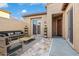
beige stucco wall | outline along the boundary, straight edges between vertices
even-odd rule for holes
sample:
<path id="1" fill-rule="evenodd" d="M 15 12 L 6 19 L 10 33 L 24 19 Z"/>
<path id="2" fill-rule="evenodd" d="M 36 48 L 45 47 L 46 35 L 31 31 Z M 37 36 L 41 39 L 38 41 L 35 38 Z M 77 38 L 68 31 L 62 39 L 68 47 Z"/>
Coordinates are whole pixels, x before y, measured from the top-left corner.
<path id="1" fill-rule="evenodd" d="M 40 18 L 41 22 L 41 34 L 43 37 L 44 31 L 44 21 L 47 21 L 46 15 L 38 15 L 36 16 L 24 17 L 25 22 L 26 21 L 29 31 L 29 35 L 33 35 L 33 32 L 32 21 L 31 19 L 35 18 L 39 18 L 40 16 L 41 20 Z"/>
<path id="2" fill-rule="evenodd" d="M 50 3 L 52 4 L 48 4 L 47 7 L 47 17 L 48 21 L 47 19 L 48 29 L 48 37 L 52 37 L 52 14 L 61 13 L 63 13 L 61 9 L 62 9 L 62 5 L 64 4 L 60 3 Z"/>
<path id="3" fill-rule="evenodd" d="M 73 7 L 74 7 L 74 16 L 73 25 L 74 23 L 73 28 L 74 26 L 73 30 L 74 30 L 73 34 L 74 38 L 73 36 L 74 42 L 74 47 L 79 53 L 79 3 L 75 3 Z"/>
<path id="4" fill-rule="evenodd" d="M 0 11 L 0 17 L 9 18 L 10 18 L 10 14 L 2 11 Z"/>
<path id="5" fill-rule="evenodd" d="M 22 30 L 23 31 L 24 30 L 25 22 L 13 20 L 5 18 L 0 17 L 0 31 L 9 31 L 14 30 L 12 31 L 17 30 Z"/>

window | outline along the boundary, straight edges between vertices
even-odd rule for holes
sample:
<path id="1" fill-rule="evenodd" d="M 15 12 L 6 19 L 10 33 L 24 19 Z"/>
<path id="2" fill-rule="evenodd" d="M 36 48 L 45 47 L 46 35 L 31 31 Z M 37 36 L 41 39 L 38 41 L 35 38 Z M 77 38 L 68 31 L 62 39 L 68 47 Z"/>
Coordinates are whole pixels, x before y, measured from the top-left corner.
<path id="1" fill-rule="evenodd" d="M 73 45 L 73 9 L 72 7 L 68 13 L 68 36 L 69 40 Z"/>

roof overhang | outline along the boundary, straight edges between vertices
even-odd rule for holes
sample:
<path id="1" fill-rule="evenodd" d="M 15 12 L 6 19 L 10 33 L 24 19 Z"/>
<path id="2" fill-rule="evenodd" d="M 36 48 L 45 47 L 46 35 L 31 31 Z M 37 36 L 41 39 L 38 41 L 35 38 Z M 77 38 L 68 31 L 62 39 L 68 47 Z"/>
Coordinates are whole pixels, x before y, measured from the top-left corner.
<path id="1" fill-rule="evenodd" d="M 62 11 L 65 11 L 69 4 L 70 3 L 64 3 L 62 7 Z"/>
<path id="2" fill-rule="evenodd" d="M 47 14 L 47 12 L 43 12 L 41 13 L 31 14 L 25 15 L 22 17 L 27 17 L 34 16 L 43 15 Z"/>
<path id="3" fill-rule="evenodd" d="M 56 14 L 52 14 L 52 18 L 55 19 L 61 18 L 63 14 L 64 13 L 58 13 Z"/>
<path id="4" fill-rule="evenodd" d="M 11 12 L 4 10 L 0 9 L 0 11 L 10 14 L 11 14 Z"/>

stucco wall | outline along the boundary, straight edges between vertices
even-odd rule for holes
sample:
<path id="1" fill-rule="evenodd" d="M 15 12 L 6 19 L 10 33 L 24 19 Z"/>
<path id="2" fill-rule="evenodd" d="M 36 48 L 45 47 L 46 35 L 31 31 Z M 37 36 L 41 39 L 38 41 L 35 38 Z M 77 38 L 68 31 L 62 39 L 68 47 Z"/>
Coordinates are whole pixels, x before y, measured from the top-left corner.
<path id="1" fill-rule="evenodd" d="M 36 16 L 24 17 L 25 22 L 26 21 L 29 31 L 29 35 L 33 35 L 33 32 L 32 21 L 33 18 L 39 18 L 40 16 L 41 20 L 40 18 L 41 22 L 41 34 L 43 37 L 44 31 L 44 21 L 47 21 L 46 15 L 38 15 Z"/>
<path id="2" fill-rule="evenodd" d="M 5 18 L 0 17 L 0 31 L 9 31 L 14 30 L 12 31 L 17 30 L 22 30 L 23 32 L 25 24 L 25 23 L 21 21 L 18 21 Z"/>
<path id="3" fill-rule="evenodd" d="M 74 24 L 73 28 L 74 26 L 73 30 L 74 30 L 73 34 L 74 38 L 73 36 L 74 42 L 74 47 L 79 53 L 79 4 L 77 3 L 75 3 L 74 6 L 74 17 L 73 24 Z"/>
<path id="4" fill-rule="evenodd" d="M 10 18 L 10 14 L 8 13 L 6 13 L 2 11 L 0 11 L 0 17 L 9 18 Z"/>

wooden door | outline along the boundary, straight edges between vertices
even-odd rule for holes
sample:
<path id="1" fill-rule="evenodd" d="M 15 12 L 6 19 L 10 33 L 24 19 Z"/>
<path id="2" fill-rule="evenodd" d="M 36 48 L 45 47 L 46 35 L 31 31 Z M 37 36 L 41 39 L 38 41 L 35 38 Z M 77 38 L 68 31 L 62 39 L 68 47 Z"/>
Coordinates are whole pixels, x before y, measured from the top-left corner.
<path id="1" fill-rule="evenodd" d="M 56 20 L 52 20 L 52 36 L 56 36 Z"/>
<path id="2" fill-rule="evenodd" d="M 62 36 L 62 19 L 58 19 L 60 20 L 57 20 L 57 36 Z"/>

